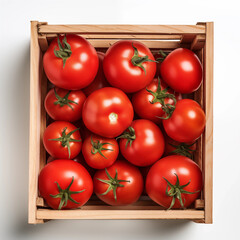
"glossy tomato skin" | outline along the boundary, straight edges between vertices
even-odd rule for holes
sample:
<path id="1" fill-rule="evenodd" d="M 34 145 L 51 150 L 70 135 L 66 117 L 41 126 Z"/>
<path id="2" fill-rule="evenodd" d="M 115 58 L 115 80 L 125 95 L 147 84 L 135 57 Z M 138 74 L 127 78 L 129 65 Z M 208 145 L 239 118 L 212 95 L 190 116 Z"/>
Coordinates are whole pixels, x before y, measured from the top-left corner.
<path id="1" fill-rule="evenodd" d="M 179 48 L 172 51 L 164 60 L 161 64 L 160 71 L 161 76 L 166 83 L 173 89 L 177 92 L 183 93 L 187 94 L 195 91 L 199 88 L 202 82 L 202 66 L 200 61 L 196 55 L 190 50 L 183 48 Z"/>
<path id="2" fill-rule="evenodd" d="M 134 55 L 134 49 L 132 43 L 138 50 L 139 56 L 142 57 L 147 55 L 151 60 L 155 60 L 150 50 L 143 44 L 137 41 L 122 40 L 117 42 L 110 47 L 106 53 L 103 63 L 103 67 L 105 75 L 109 83 L 113 86 L 122 89 L 124 92 L 129 93 L 135 92 L 145 87 L 151 82 L 155 75 L 156 71 L 156 62 L 145 62 L 141 65 L 146 69 L 146 75 L 144 70 L 139 67 L 132 64 L 131 60 Z"/>
<path id="3" fill-rule="evenodd" d="M 88 41 L 81 37 L 77 35 L 71 34 L 66 34 L 67 41 L 71 47 L 72 55 L 65 61 L 67 62 L 63 68 L 63 60 L 55 56 L 54 49 L 59 50 L 57 38 L 53 39 L 43 58 L 43 64 L 45 72 L 49 80 L 55 85 L 61 88 L 72 90 L 78 90 L 83 88 L 90 84 L 94 79 L 97 73 L 98 69 L 98 57 L 95 49 Z M 62 43 L 64 37 L 60 36 L 59 38 Z"/>
<path id="4" fill-rule="evenodd" d="M 58 121 L 67 121 L 72 122 L 76 121 L 80 119 L 82 115 L 82 111 L 83 103 L 85 102 L 86 98 L 85 94 L 80 90 L 74 90 L 70 92 L 67 90 L 59 88 L 56 87 L 55 90 L 58 96 L 62 98 L 67 94 L 70 93 L 69 94 L 68 99 L 75 102 L 76 103 L 69 102 L 68 104 L 71 106 L 65 105 L 61 106 L 60 104 L 55 104 L 58 100 L 55 94 L 54 89 L 54 88 L 49 91 L 45 99 L 45 108 L 48 114 L 53 120 Z"/>
<path id="5" fill-rule="evenodd" d="M 58 188 L 56 182 L 59 184 L 62 189 L 66 189 L 72 181 L 72 177 L 74 177 L 74 181 L 70 188 L 70 191 L 79 191 L 84 190 L 83 192 L 70 195 L 76 201 L 80 203 L 78 204 L 74 203 L 70 201 L 68 201 L 67 205 L 61 209 L 72 209 L 77 208 L 83 205 L 88 201 L 92 194 L 93 190 L 93 183 L 91 177 L 86 169 L 80 164 L 71 160 L 64 159 L 58 159 L 47 164 L 41 171 L 39 175 L 38 182 L 38 186 L 40 194 L 45 200 L 50 207 L 57 210 L 60 202 L 60 198 L 54 198 L 49 195 L 56 195 L 59 193 Z"/>
<path id="6" fill-rule="evenodd" d="M 131 123 L 133 119 L 134 114 L 132 105 L 126 94 L 119 89 L 110 87 L 97 90 L 90 95 L 86 100 L 83 107 L 82 118 L 85 125 L 90 131 L 98 135 L 109 138 L 114 138 L 121 134 Z"/>
<path id="7" fill-rule="evenodd" d="M 163 120 L 163 124 L 165 131 L 169 137 L 179 142 L 192 142 L 199 138 L 204 130 L 205 126 L 206 119 L 205 118 L 205 114 L 203 110 L 197 102 L 193 100 L 189 99 L 184 99 L 177 102 L 176 107 L 172 115 L 169 119 L 165 120 Z"/>
<path id="8" fill-rule="evenodd" d="M 95 169 L 103 169 L 108 167 L 112 165 L 116 160 L 118 156 L 119 151 L 119 147 L 117 142 L 114 138 L 110 139 L 111 138 L 106 138 L 94 135 L 90 135 L 87 139 L 84 140 L 82 148 L 82 153 L 87 164 L 91 167 Z M 99 144 L 105 144 L 101 147 L 109 150 L 102 150 L 101 153 L 105 156 L 103 156 L 98 152 L 95 149 L 96 153 L 94 155 L 94 147 L 91 142 L 91 139 L 95 144 L 99 141 Z"/>
<path id="9" fill-rule="evenodd" d="M 158 80 L 159 79 L 155 78 L 153 80 L 146 88 L 139 91 L 133 95 L 132 100 L 133 107 L 138 116 L 144 119 L 147 119 L 152 121 L 158 124 L 161 123 L 162 119 L 157 117 L 164 117 L 165 113 L 162 109 L 162 105 L 160 102 L 150 103 L 153 101 L 154 97 L 151 93 L 149 93 L 146 89 L 156 92 L 158 87 Z M 166 92 L 169 93 L 174 94 L 176 98 L 176 100 L 180 100 L 182 98 L 181 94 L 175 92 L 171 89 L 170 89 Z M 174 105 L 174 103 L 173 99 L 167 98 L 164 100 L 165 104 L 169 104 Z M 162 90 L 167 88 L 168 87 L 162 80 L 160 85 Z"/>
<path id="10" fill-rule="evenodd" d="M 108 204 L 113 206 L 122 205 L 126 205 L 131 204 L 137 201 L 141 195 L 143 188 L 143 178 L 139 169 L 131 164 L 123 160 L 117 160 L 113 165 L 107 168 L 107 170 L 112 178 L 116 175 L 116 169 L 118 174 L 118 179 L 124 180 L 128 180 L 130 182 L 121 182 L 125 187 L 118 187 L 116 191 L 117 200 L 114 199 L 113 190 L 109 191 L 106 195 L 100 195 L 108 189 L 108 184 L 102 182 L 97 179 L 109 180 L 105 171 L 106 170 L 98 170 L 95 174 L 93 180 L 94 187 L 94 191 L 98 198 Z"/>
<path id="11" fill-rule="evenodd" d="M 44 133 L 43 136 L 43 143 L 46 150 L 52 157 L 56 158 L 69 159 L 69 154 L 67 146 L 63 147 L 60 141 L 56 141 L 50 140 L 48 139 L 53 139 L 60 138 L 62 135 L 63 130 L 64 132 L 64 128 L 66 128 L 66 134 L 76 129 L 76 127 L 72 124 L 68 122 L 62 121 L 55 121 L 46 128 Z M 81 137 L 79 131 L 75 131 L 70 137 L 77 140 L 81 140 L 80 142 L 71 142 L 69 143 L 71 152 L 70 159 L 74 158 L 80 153 L 82 145 L 82 142 Z"/>
<path id="12" fill-rule="evenodd" d="M 107 81 L 104 74 L 103 69 L 103 61 L 105 54 L 106 53 L 101 52 L 97 52 L 97 53 L 99 60 L 99 66 L 97 74 L 95 78 L 92 83 L 85 88 L 84 87 L 83 91 L 87 97 L 88 96 L 93 92 L 98 89 L 100 89 L 106 87 L 110 87 L 110 85 Z"/>
<path id="13" fill-rule="evenodd" d="M 182 197 L 185 207 L 187 207 L 193 203 L 198 197 L 202 188 L 202 174 L 200 169 L 198 165 L 190 159 L 183 156 L 173 155 L 161 159 L 154 164 L 149 171 L 147 176 L 146 183 L 146 190 L 149 197 L 154 201 L 160 205 L 167 208 L 170 206 L 172 199 L 173 198 L 166 195 L 167 183 L 165 179 L 167 179 L 171 184 L 175 185 L 176 181 L 176 174 L 178 175 L 180 184 L 181 185 L 187 184 L 190 180 L 190 184 L 183 189 L 190 192 L 197 192 L 193 194 L 188 194 L 182 193 Z M 173 208 L 181 208 L 180 203 L 177 198 Z"/>
<path id="14" fill-rule="evenodd" d="M 119 142 L 120 150 L 125 159 L 126 159 L 131 163 L 137 166 L 143 167 L 144 166 L 148 166 L 152 164 L 158 160 L 162 155 L 164 151 L 165 144 L 163 135 L 161 131 L 157 125 L 152 122 L 148 120 L 143 119 L 133 120 L 131 126 L 135 131 L 136 139 L 132 141 L 131 147 L 129 143 L 126 148 L 127 139 L 121 138 Z"/>

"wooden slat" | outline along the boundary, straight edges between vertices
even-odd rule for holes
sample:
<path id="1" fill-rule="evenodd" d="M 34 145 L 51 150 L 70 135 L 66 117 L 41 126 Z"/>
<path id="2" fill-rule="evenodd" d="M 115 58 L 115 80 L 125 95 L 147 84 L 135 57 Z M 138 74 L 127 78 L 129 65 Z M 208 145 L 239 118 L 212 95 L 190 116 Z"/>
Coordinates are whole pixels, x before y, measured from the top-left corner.
<path id="1" fill-rule="evenodd" d="M 197 199 L 196 201 L 195 199 L 194 207 L 195 205 L 195 209 L 204 209 L 204 206 L 205 204 L 203 199 Z"/>
<path id="2" fill-rule="evenodd" d="M 45 52 L 48 48 L 48 41 L 46 35 L 47 34 L 42 34 L 44 35 L 39 35 L 38 38 L 39 44 L 42 51 L 43 52 Z"/>
<path id="3" fill-rule="evenodd" d="M 44 202 L 44 199 L 41 197 L 37 197 L 36 204 L 38 206 L 42 206 L 40 207 L 46 206 Z"/>
<path id="4" fill-rule="evenodd" d="M 169 34 L 180 34 L 184 33 L 193 34 L 205 34 L 205 25 L 40 25 L 39 28 L 39 33 L 67 33 L 90 34 L 88 33 L 97 34 L 110 34 L 114 33 L 125 34 L 150 34 L 152 35 L 161 33 L 162 35 Z"/>
<path id="5" fill-rule="evenodd" d="M 199 50 L 203 48 L 205 43 L 205 35 L 196 35 L 196 36 L 191 44 L 190 50 L 191 49 L 193 51 Z"/>
<path id="6" fill-rule="evenodd" d="M 73 210 L 61 211 L 55 210 L 39 209 L 37 212 L 37 218 L 40 219 L 204 219 L 204 211 L 198 210 L 141 210 L 96 210 Z"/>
<path id="7" fill-rule="evenodd" d="M 36 220 L 36 207 L 37 191 L 38 193 L 37 186 L 37 181 L 39 165 L 40 147 L 40 133 L 39 129 L 40 123 L 40 115 L 41 107 L 40 109 L 41 97 L 41 87 L 38 85 L 41 81 L 41 74 L 39 70 L 40 62 L 40 48 L 38 43 L 38 39 L 37 26 L 38 22 L 34 20 L 31 24 L 31 45 L 30 56 L 31 60 L 30 71 L 30 118 L 29 125 L 30 123 L 29 132 L 29 186 L 28 209 L 28 222 L 34 224 L 40 222 Z"/>
<path id="8" fill-rule="evenodd" d="M 205 179 L 204 186 L 205 210 L 205 223 L 212 223 L 212 207 L 213 175 L 213 22 L 207 22 L 206 25 L 206 34 L 205 57 L 205 80 L 206 84 L 205 91 L 205 103 L 206 121 L 205 136 L 204 134 L 205 139 L 204 166 Z"/>

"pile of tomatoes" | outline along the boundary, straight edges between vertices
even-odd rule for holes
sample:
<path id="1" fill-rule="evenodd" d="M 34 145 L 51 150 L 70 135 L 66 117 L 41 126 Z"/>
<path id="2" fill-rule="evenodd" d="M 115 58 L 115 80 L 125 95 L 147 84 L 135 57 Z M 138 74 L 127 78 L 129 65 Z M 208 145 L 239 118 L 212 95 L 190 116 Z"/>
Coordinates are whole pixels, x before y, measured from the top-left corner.
<path id="1" fill-rule="evenodd" d="M 153 201 L 166 208 L 188 208 L 200 194 L 203 182 L 200 168 L 193 160 L 193 154 L 196 149 L 196 141 L 204 131 L 205 123 L 205 115 L 201 106 L 187 95 L 197 90 L 202 82 L 202 66 L 197 56 L 189 49 L 179 48 L 167 53 L 162 51 L 152 53 L 148 47 L 138 41 L 122 40 L 115 43 L 105 53 L 96 51 L 94 47 L 85 39 L 77 35 L 71 34 L 54 38 L 43 58 L 43 66 L 48 79 L 53 84 L 45 99 L 45 108 L 49 118 L 48 125 L 43 136 L 43 144 L 49 156 L 46 164 L 39 174 L 38 184 L 40 194 L 52 209 L 71 209 L 80 207 L 86 203 L 94 193 L 100 200 L 110 205 L 123 205 L 132 204 L 137 201 L 142 194 L 147 194 Z"/>

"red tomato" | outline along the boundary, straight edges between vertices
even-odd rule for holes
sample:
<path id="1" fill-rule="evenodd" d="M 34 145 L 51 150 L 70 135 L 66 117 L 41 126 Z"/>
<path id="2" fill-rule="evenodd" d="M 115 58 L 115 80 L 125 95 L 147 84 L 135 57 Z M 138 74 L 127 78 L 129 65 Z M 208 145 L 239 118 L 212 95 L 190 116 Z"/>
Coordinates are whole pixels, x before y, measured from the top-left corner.
<path id="1" fill-rule="evenodd" d="M 45 108 L 48 114 L 52 119 L 57 120 L 68 121 L 72 122 L 76 121 L 80 119 L 82 115 L 82 108 L 83 104 L 86 99 L 86 97 L 83 92 L 79 90 L 77 91 L 69 91 L 64 89 L 58 88 L 52 88 L 48 93 L 45 99 Z"/>
<path id="2" fill-rule="evenodd" d="M 88 201 L 92 194 L 93 190 L 93 183 L 91 177 L 85 168 L 80 164 L 71 160 L 56 160 L 47 164 L 41 171 L 39 175 L 38 182 L 38 186 L 40 194 L 45 200 L 50 207 L 54 209 L 70 209 L 77 208 L 83 205 Z"/>
<path id="3" fill-rule="evenodd" d="M 85 125 L 88 129 L 98 135 L 110 138 L 113 138 L 121 134 L 131 123 L 133 119 L 134 114 L 132 105 L 130 101 L 126 95 L 121 90 L 114 88 L 109 87 L 97 90 L 90 95 L 85 102 L 83 107 L 82 118 Z"/>
<path id="4" fill-rule="evenodd" d="M 56 121 L 51 124 L 46 128 L 44 133 L 43 136 L 43 143 L 45 148 L 50 155 L 55 158 L 69 159 L 73 159 L 74 158 L 80 153 L 82 144 L 79 129 L 77 128 L 72 124 L 68 122 L 62 121 Z"/>
<path id="5" fill-rule="evenodd" d="M 165 144 L 163 135 L 158 126 L 149 120 L 140 119 L 138 120 L 134 120 L 128 130 L 124 132 L 120 137 L 119 135 L 120 140 L 119 144 L 121 153 L 128 161 L 137 166 L 148 166 L 152 164 L 159 159 L 162 155 L 164 151 Z"/>
<path id="6" fill-rule="evenodd" d="M 92 83 L 85 88 L 83 90 L 84 94 L 85 92 L 86 96 L 88 96 L 93 92 L 98 89 L 104 88 L 105 87 L 109 87 L 110 85 L 107 81 L 104 74 L 103 70 L 103 66 L 102 65 L 105 54 L 106 53 L 98 52 L 97 53 L 99 60 L 99 66 L 97 74 L 95 78 Z"/>
<path id="7" fill-rule="evenodd" d="M 165 149 L 164 154 L 165 156 L 172 155 L 180 155 L 185 156 L 189 158 L 193 159 L 193 154 L 195 150 L 196 152 L 196 142 L 186 143 L 181 143 L 174 140 L 167 136 L 165 136 Z"/>
<path id="8" fill-rule="evenodd" d="M 170 117 L 175 108 L 176 101 L 181 99 L 181 94 L 176 93 L 172 90 L 171 89 L 167 89 L 167 86 L 162 80 L 160 85 L 160 79 L 155 78 L 146 88 L 141 90 L 133 95 L 132 102 L 135 111 L 138 115 L 141 118 L 150 120 L 156 123 L 160 123 L 162 119 L 162 118 L 166 118 Z"/>
<path id="9" fill-rule="evenodd" d="M 160 205 L 167 208 L 176 208 L 187 207 L 195 201 L 198 197 L 202 188 L 202 174 L 200 169 L 198 165 L 190 159 L 183 156 L 173 155 L 161 159 L 154 164 L 151 168 L 147 176 L 146 183 L 146 189 L 147 193 L 151 199 Z"/>
<path id="10" fill-rule="evenodd" d="M 118 144 L 116 140 L 114 139 L 105 138 L 98 136 L 91 135 L 86 139 L 84 140 L 82 148 L 82 153 L 87 164 L 91 167 L 97 169 L 103 169 L 108 167 L 112 165 L 116 160 L 118 156 L 119 150 Z"/>
<path id="11" fill-rule="evenodd" d="M 154 57 L 157 62 L 157 67 L 155 77 L 160 77 L 160 70 L 161 64 L 166 56 L 167 56 L 167 53 L 162 51 L 162 50 L 159 51 L 153 54 Z"/>
<path id="12" fill-rule="evenodd" d="M 165 120 L 163 120 L 163 125 L 166 132 L 168 136 L 175 140 L 179 142 L 193 142 L 198 138 L 200 137 L 205 127 L 205 114 L 203 110 L 197 102 L 193 100 L 189 99 L 184 99 L 177 102 L 176 107 L 172 115 L 169 119 Z"/>
<path id="13" fill-rule="evenodd" d="M 56 38 L 52 41 L 43 58 L 43 64 L 45 72 L 49 80 L 55 85 L 62 88 L 72 90 L 77 90 L 85 87 L 91 83 L 94 79 L 97 73 L 98 69 L 98 57 L 95 49 L 87 40 L 77 35 L 69 34 L 64 37 L 59 35 L 59 40 Z"/>
<path id="14" fill-rule="evenodd" d="M 143 190 L 143 178 L 139 169 L 131 164 L 125 161 L 121 160 L 117 160 L 113 165 L 109 167 L 104 170 L 98 170 L 95 174 L 93 180 L 94 187 L 94 191 L 99 199 L 110 205 L 127 205 L 136 202 L 139 198 Z"/>
<path id="15" fill-rule="evenodd" d="M 160 70 L 161 76 L 166 83 L 173 89 L 178 92 L 183 93 L 190 93 L 197 90 L 201 84 L 202 80 L 202 66 L 200 61 L 196 55 L 191 51 L 187 49 L 182 48 L 178 48 L 171 52 L 164 60 L 161 64 Z"/>
<path id="16" fill-rule="evenodd" d="M 143 88 L 144 88 L 151 82 L 155 75 L 156 69 L 156 65 L 155 60 L 150 50 L 143 44 L 137 41 L 121 40 L 112 45 L 107 51 L 103 63 L 103 67 L 105 75 L 109 83 L 113 86 L 122 89 L 124 92 L 129 93 L 138 91 Z"/>

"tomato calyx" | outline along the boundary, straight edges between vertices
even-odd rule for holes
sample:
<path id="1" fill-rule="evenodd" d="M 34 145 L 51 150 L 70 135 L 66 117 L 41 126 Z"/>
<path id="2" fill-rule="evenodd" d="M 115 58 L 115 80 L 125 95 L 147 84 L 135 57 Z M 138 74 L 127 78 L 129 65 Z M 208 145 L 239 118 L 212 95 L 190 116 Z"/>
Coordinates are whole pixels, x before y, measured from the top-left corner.
<path id="1" fill-rule="evenodd" d="M 54 92 L 55 96 L 57 99 L 58 100 L 53 103 L 56 105 L 58 105 L 59 103 L 60 107 L 66 106 L 65 105 L 69 106 L 72 110 L 74 110 L 72 106 L 71 107 L 70 103 L 78 104 L 78 103 L 69 99 L 68 100 L 69 95 L 71 92 L 70 90 L 64 97 L 60 97 L 57 93 L 55 88 L 54 87 Z"/>
<path id="2" fill-rule="evenodd" d="M 135 47 L 134 46 L 132 42 L 132 46 L 134 50 L 134 54 L 132 58 L 131 59 L 132 64 L 135 66 L 140 67 L 144 72 L 146 76 L 146 70 L 143 66 L 142 63 L 147 62 L 157 62 L 157 61 L 149 59 L 149 57 L 147 55 L 143 57 L 140 57 L 138 53 L 138 49 Z"/>
<path id="3" fill-rule="evenodd" d="M 56 46 L 54 49 L 54 53 L 57 58 L 61 58 L 63 61 L 63 68 L 65 67 L 66 61 L 71 55 L 72 53 L 70 44 L 67 42 L 66 35 L 65 35 L 62 41 L 62 43 L 61 43 L 58 35 L 58 44 L 59 50 L 56 50 Z"/>
<path id="4" fill-rule="evenodd" d="M 68 201 L 70 201 L 77 204 L 79 204 L 81 203 L 76 201 L 70 196 L 73 194 L 77 194 L 82 192 L 86 190 L 85 189 L 78 191 L 70 191 L 70 188 L 74 181 L 74 176 L 72 176 L 72 180 L 68 187 L 66 189 L 62 189 L 57 181 L 56 182 L 59 193 L 55 195 L 50 194 L 51 197 L 54 198 L 61 198 L 58 208 L 58 210 L 60 210 L 67 205 Z"/>
<path id="5" fill-rule="evenodd" d="M 179 155 L 185 156 L 192 159 L 193 157 L 193 152 L 196 151 L 189 148 L 194 145 L 197 142 L 195 142 L 191 144 L 181 143 L 179 145 L 175 145 L 170 143 L 167 143 L 176 149 L 170 152 L 171 153 Z"/>
<path id="6" fill-rule="evenodd" d="M 166 116 L 165 117 L 161 117 L 157 116 L 155 117 L 162 119 L 169 119 L 172 115 L 175 109 L 176 101 L 177 103 L 176 98 L 174 94 L 167 93 L 168 89 L 168 88 L 163 89 L 163 91 L 161 88 L 160 79 L 158 76 L 158 86 L 156 92 L 154 92 L 146 88 L 146 91 L 150 93 L 155 98 L 151 101 L 148 101 L 152 104 L 158 102 L 162 105 L 162 109 L 166 114 Z M 166 98 L 171 99 L 174 101 L 174 104 L 165 104 L 165 100 Z"/>
<path id="7" fill-rule="evenodd" d="M 178 199 L 180 203 L 182 208 L 184 209 L 184 203 L 182 197 L 182 193 L 185 194 L 194 194 L 198 192 L 199 192 L 199 190 L 194 192 L 190 192 L 183 189 L 184 188 L 190 184 L 191 180 L 186 184 L 184 185 L 180 185 L 178 176 L 175 172 L 174 174 L 175 174 L 177 179 L 175 185 L 171 184 L 167 179 L 163 177 L 163 179 L 167 182 L 166 195 L 173 198 L 170 205 L 168 209 L 166 210 L 170 210 L 174 205 L 177 198 Z M 170 188 L 170 190 L 167 189 Z"/>
<path id="8" fill-rule="evenodd" d="M 100 155 L 106 159 L 107 159 L 102 152 L 102 150 L 114 151 L 113 150 L 113 149 L 104 148 L 103 146 L 108 144 L 110 145 L 114 145 L 110 143 L 100 143 L 100 141 L 99 140 L 93 141 L 92 135 L 91 138 L 91 142 L 92 146 L 91 153 L 95 155 L 95 154 L 99 153 Z"/>
<path id="9" fill-rule="evenodd" d="M 163 61 L 167 56 L 169 53 L 164 52 L 161 50 L 159 50 L 158 55 L 159 53 L 162 57 L 157 58 L 156 60 L 159 62 L 163 62 Z"/>
<path id="10" fill-rule="evenodd" d="M 99 195 L 105 195 L 112 190 L 113 190 L 113 193 L 115 201 L 117 201 L 117 196 L 116 191 L 118 187 L 124 187 L 124 185 L 120 183 L 123 182 L 131 182 L 128 180 L 122 180 L 118 179 L 118 173 L 116 168 L 115 170 L 116 172 L 114 178 L 110 176 L 110 175 L 106 168 L 105 167 L 105 171 L 107 176 L 109 180 L 107 180 L 96 178 L 100 181 L 109 185 L 107 190 L 103 193 Z"/>
<path id="11" fill-rule="evenodd" d="M 81 142 L 81 139 L 79 140 L 71 138 L 71 135 L 75 132 L 79 130 L 81 128 L 77 128 L 73 130 L 67 134 L 66 135 L 66 131 L 67 127 L 65 127 L 62 132 L 62 136 L 60 138 L 50 139 L 47 140 L 51 141 L 60 141 L 62 146 L 65 147 L 67 146 L 69 155 L 69 160 L 71 155 L 70 144 L 68 143 L 73 142 Z"/>
<path id="12" fill-rule="evenodd" d="M 125 146 L 127 149 L 128 143 L 131 148 L 132 143 L 136 138 L 135 131 L 133 127 L 128 127 L 128 129 L 127 130 L 123 132 L 123 134 L 117 137 L 116 140 L 121 139 L 119 138 L 127 139 L 127 141 Z"/>

